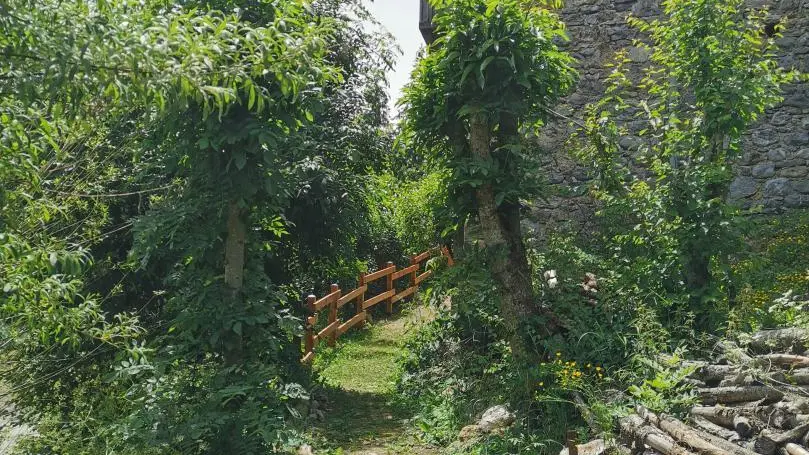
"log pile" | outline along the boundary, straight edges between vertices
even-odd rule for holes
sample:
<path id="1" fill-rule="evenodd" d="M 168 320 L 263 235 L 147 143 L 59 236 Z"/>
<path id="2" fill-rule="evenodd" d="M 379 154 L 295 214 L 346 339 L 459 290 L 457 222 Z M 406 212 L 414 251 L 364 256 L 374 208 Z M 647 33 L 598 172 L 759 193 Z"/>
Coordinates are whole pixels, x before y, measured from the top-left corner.
<path id="1" fill-rule="evenodd" d="M 744 348 L 728 342 L 718 343 L 715 356 L 709 361 L 683 361 L 684 365 L 694 369 L 687 381 L 696 388 L 700 404 L 692 408 L 686 418 L 680 419 L 664 414 L 657 414 L 640 406 L 635 407 L 635 413 L 620 420 L 620 446 L 612 445 L 613 451 L 665 455 L 809 455 L 809 352 L 806 348 L 809 337 L 809 331 L 794 328 L 759 332 L 745 340 Z M 571 445 L 562 452 L 596 455 L 611 449 L 601 443 L 602 451 L 587 451 L 588 445 Z"/>

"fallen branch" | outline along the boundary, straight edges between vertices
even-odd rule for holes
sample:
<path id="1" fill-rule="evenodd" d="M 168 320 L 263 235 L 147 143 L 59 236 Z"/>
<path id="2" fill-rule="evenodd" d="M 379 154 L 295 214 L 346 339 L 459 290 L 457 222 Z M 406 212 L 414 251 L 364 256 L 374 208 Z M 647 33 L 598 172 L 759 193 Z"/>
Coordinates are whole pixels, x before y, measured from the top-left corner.
<path id="1" fill-rule="evenodd" d="M 641 417 L 633 414 L 620 420 L 621 433 L 626 437 L 635 440 L 652 448 L 665 455 L 695 455 L 695 454 L 680 446 L 670 437 L 658 429 L 650 425 L 646 425 Z"/>

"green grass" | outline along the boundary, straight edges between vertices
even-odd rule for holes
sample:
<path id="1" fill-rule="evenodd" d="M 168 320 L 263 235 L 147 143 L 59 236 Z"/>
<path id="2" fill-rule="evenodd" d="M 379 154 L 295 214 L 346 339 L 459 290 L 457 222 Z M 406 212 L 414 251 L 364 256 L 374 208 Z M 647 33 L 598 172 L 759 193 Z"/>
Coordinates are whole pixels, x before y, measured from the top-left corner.
<path id="1" fill-rule="evenodd" d="M 420 306 L 411 306 L 400 313 L 379 319 L 374 323 L 340 338 L 336 347 L 319 352 L 313 366 L 327 398 L 326 420 L 317 423 L 313 430 L 315 438 L 320 441 L 319 448 L 328 448 L 332 454 L 431 454 L 439 452 L 418 442 L 408 425 L 409 412 L 395 401 L 395 382 L 398 371 L 398 360 L 403 352 L 402 344 L 408 331 L 423 321 L 432 317 L 432 313 Z"/>

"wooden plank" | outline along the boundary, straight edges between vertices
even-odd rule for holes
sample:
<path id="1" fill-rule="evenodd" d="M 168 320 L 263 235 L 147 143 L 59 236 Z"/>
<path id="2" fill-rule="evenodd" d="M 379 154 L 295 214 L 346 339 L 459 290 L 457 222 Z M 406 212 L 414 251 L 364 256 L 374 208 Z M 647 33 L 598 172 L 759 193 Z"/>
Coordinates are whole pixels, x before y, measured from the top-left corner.
<path id="1" fill-rule="evenodd" d="M 306 364 L 307 364 L 312 361 L 312 360 L 314 356 L 314 352 L 309 352 L 301 359 L 301 363 Z"/>
<path id="2" fill-rule="evenodd" d="M 417 291 L 418 287 L 414 285 L 401 292 L 397 294 L 391 299 L 393 303 L 397 302 L 413 294 Z"/>
<path id="3" fill-rule="evenodd" d="M 362 309 L 367 309 L 382 301 L 391 297 L 395 294 L 395 290 L 389 290 L 391 291 L 386 291 L 372 298 L 365 301 Z"/>
<path id="4" fill-rule="evenodd" d="M 308 354 L 312 353 L 314 346 L 314 328 L 317 321 L 317 314 L 315 313 L 314 315 L 307 317 L 307 324 L 305 328 L 304 343 L 304 352 Z M 313 308 L 316 297 L 313 295 L 309 295 L 307 298 L 307 309 L 311 310 Z"/>
<path id="5" fill-rule="evenodd" d="M 424 252 L 416 256 L 413 260 L 418 263 L 419 263 L 431 257 L 433 253 L 432 249 Z"/>
<path id="6" fill-rule="evenodd" d="M 337 330 L 337 336 L 339 337 L 352 327 L 357 324 L 365 321 L 367 313 L 363 312 L 358 314 L 357 314 L 346 322 L 340 325 Z"/>
<path id="7" fill-rule="evenodd" d="M 416 256 L 411 256 L 411 267 L 415 266 L 417 268 L 414 270 L 412 270 L 409 278 L 409 282 L 410 286 L 414 286 L 417 285 L 416 281 L 417 275 L 421 267 L 421 264 L 417 261 L 416 260 Z"/>
<path id="8" fill-rule="evenodd" d="M 415 271 L 418 271 L 419 267 L 419 264 L 414 264 L 398 271 L 392 274 L 392 278 L 394 281 L 406 275 L 410 274 Z"/>
<path id="9" fill-rule="evenodd" d="M 329 323 L 328 328 L 337 323 L 339 327 L 339 322 L 337 318 L 337 303 L 341 295 L 341 291 L 337 284 L 332 284 L 330 290 L 332 295 L 336 293 L 336 297 L 329 305 L 329 316 L 328 321 Z M 328 345 L 332 347 L 336 345 L 336 337 L 337 339 L 336 327 L 331 333 L 328 341 Z"/>
<path id="10" fill-rule="evenodd" d="M 365 294 L 367 287 L 365 279 L 365 274 L 361 273 L 359 277 L 358 282 L 359 286 L 365 290 L 357 297 L 356 301 L 355 314 L 366 314 L 364 310 Z M 359 324 L 364 324 L 365 316 Z"/>
<path id="11" fill-rule="evenodd" d="M 312 312 L 317 312 L 321 310 L 330 304 L 340 298 L 340 293 L 339 289 L 336 291 L 332 291 L 327 295 L 313 303 L 309 310 Z"/>
<path id="12" fill-rule="evenodd" d="M 432 272 L 433 271 L 429 270 L 425 272 L 417 276 L 417 277 L 415 281 L 417 285 L 419 284 L 428 278 L 432 275 Z"/>
<path id="13" fill-rule="evenodd" d="M 441 251 L 442 255 L 444 255 L 447 259 L 447 264 L 450 268 L 454 266 L 454 260 L 447 246 L 442 246 Z"/>
<path id="14" fill-rule="evenodd" d="M 395 272 L 395 266 L 389 265 L 385 268 L 372 273 L 365 276 L 365 282 L 366 284 L 371 282 L 382 277 L 389 275 Z M 392 263 L 387 263 L 390 264 Z"/>
<path id="15" fill-rule="evenodd" d="M 315 337 L 315 341 L 316 343 L 320 341 L 324 338 L 334 333 L 337 329 L 341 321 L 337 320 L 331 323 L 318 333 Z"/>
<path id="16" fill-rule="evenodd" d="M 336 306 L 339 308 L 346 304 L 365 292 L 367 290 L 367 286 L 362 286 L 341 297 L 337 301 Z"/>
<path id="17" fill-rule="evenodd" d="M 386 288 L 388 292 L 392 291 L 395 295 L 395 289 L 394 282 L 392 278 L 392 274 L 386 278 Z M 392 314 L 393 310 L 393 304 L 392 300 L 393 295 L 386 300 L 386 314 Z M 396 268 L 393 262 L 387 262 L 386 266 L 389 268 L 393 265 L 394 273 Z"/>

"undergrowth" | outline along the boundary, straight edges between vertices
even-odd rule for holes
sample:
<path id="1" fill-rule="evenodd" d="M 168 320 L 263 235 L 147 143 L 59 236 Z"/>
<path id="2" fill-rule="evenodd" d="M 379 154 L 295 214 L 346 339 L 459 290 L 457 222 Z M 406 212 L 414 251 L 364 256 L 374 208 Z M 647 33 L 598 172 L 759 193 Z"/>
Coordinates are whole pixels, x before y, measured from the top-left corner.
<path id="1" fill-rule="evenodd" d="M 690 315 L 669 318 L 673 296 L 660 287 L 639 287 L 634 281 L 637 269 L 648 264 L 619 264 L 607 249 L 574 235 L 555 235 L 547 241 L 543 252 L 531 255 L 535 285 L 541 304 L 551 307 L 565 328 L 561 335 L 535 343 L 535 364 L 514 366 L 504 335 L 492 279 L 483 265 L 483 253 L 469 250 L 457 266 L 441 271 L 425 294 L 430 306 L 439 310 L 436 318 L 410 335 L 397 385 L 400 399 L 416 410 L 415 424 L 425 440 L 439 444 L 452 444 L 463 426 L 473 423 L 488 406 L 505 403 L 518 415 L 517 423 L 504 433 L 450 445 L 450 453 L 558 453 L 567 432 L 574 429 L 582 440 L 611 435 L 617 418 L 626 414 L 637 403 L 655 411 L 681 415 L 697 401 L 694 390 L 682 381 L 690 372 L 679 360 L 700 357 L 720 337 L 735 337 L 751 330 L 805 323 L 802 298 L 807 293 L 809 253 L 804 246 L 809 239 L 809 212 L 801 211 L 783 215 L 757 215 L 735 220 L 747 245 L 732 257 L 733 281 L 740 290 L 735 302 L 728 296 L 713 308 L 722 323 L 715 332 L 698 334 L 688 323 Z M 598 281 L 594 289 L 583 289 L 589 272 Z M 555 278 L 548 278 L 551 269 Z"/>

